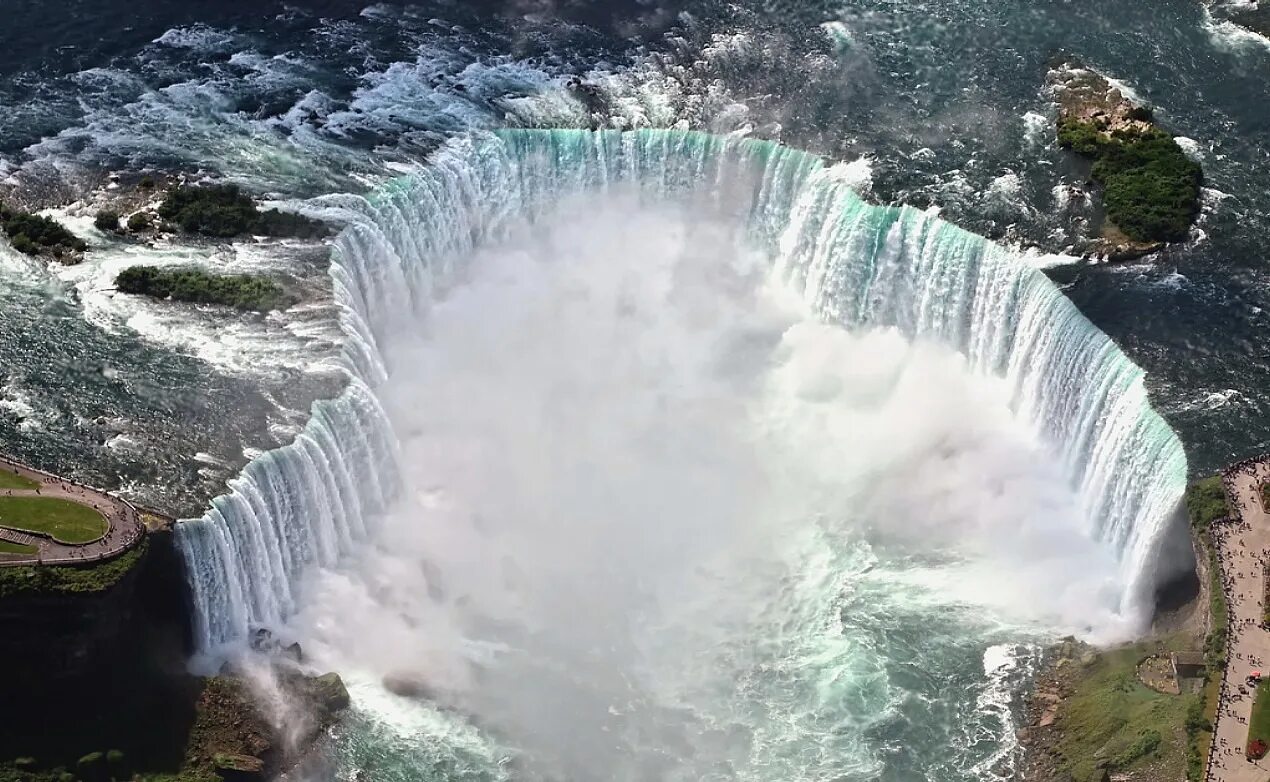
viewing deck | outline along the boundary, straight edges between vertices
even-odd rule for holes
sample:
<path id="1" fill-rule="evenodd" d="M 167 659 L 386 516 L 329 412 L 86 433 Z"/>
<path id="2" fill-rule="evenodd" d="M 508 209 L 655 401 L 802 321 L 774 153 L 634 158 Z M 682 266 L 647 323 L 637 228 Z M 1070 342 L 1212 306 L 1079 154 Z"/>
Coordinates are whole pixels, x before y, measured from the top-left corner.
<path id="1" fill-rule="evenodd" d="M 0 567 L 8 566 L 42 564 L 52 565 L 85 564 L 111 559 L 131 549 L 142 540 L 147 530 L 142 515 L 154 515 L 160 522 L 166 518 L 160 514 L 139 510 L 129 502 L 106 492 L 0 457 L 0 467 L 4 480 L 0 484 L 0 498 L 37 498 L 70 502 L 95 511 L 105 522 L 104 534 L 81 543 L 67 542 L 55 539 L 53 534 L 38 529 L 38 524 L 25 525 L 0 517 L 0 541 L 10 545 L 0 548 Z"/>
<path id="2" fill-rule="evenodd" d="M 1270 477 L 1270 456 L 1232 466 L 1222 475 L 1232 517 L 1213 526 L 1212 533 L 1218 547 L 1222 586 L 1228 604 L 1229 622 L 1226 663 L 1214 728 L 1214 741 L 1208 762 L 1206 778 L 1207 782 L 1263 782 L 1270 777 L 1270 757 L 1253 761 L 1244 756 L 1249 741 L 1249 725 L 1258 688 L 1270 687 L 1270 682 L 1251 687 L 1247 681 L 1255 671 L 1265 675 L 1270 671 L 1266 666 L 1270 659 L 1270 631 L 1265 622 L 1265 577 L 1267 558 L 1270 554 L 1270 515 L 1262 503 L 1260 488 Z"/>

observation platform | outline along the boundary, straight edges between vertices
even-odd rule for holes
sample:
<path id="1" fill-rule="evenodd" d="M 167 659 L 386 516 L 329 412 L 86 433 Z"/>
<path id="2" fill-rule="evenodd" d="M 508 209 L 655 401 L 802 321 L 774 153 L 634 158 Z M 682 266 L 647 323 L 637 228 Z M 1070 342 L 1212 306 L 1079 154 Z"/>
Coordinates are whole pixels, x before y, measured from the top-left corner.
<path id="1" fill-rule="evenodd" d="M 1230 518 L 1214 523 L 1211 530 L 1217 545 L 1222 586 L 1228 605 L 1227 661 L 1223 675 L 1215 724 L 1213 744 L 1206 767 L 1205 782 L 1266 782 L 1270 777 L 1270 757 L 1250 760 L 1244 755 L 1249 739 L 1249 725 L 1258 689 L 1270 687 L 1270 681 L 1253 687 L 1247 682 L 1254 672 L 1265 674 L 1270 668 L 1270 627 L 1266 623 L 1266 567 L 1270 552 L 1270 514 L 1262 501 L 1261 486 L 1270 480 L 1270 454 L 1235 464 L 1224 472 L 1223 481 L 1231 514 Z"/>
<path id="2" fill-rule="evenodd" d="M 81 565 L 112 559 L 138 545 L 146 533 L 143 512 L 127 501 L 103 491 L 0 457 L 0 567 L 22 565 Z M 37 511 L 42 500 L 49 500 L 49 514 L 56 513 L 66 520 L 63 524 L 47 524 Z M 97 513 L 104 523 L 99 530 L 100 534 L 83 532 L 91 529 Z M 19 520 L 25 511 L 33 514 L 29 524 Z M 27 502 L 6 502 L 6 498 L 24 498 Z M 77 508 L 67 508 L 66 502 L 81 507 L 86 513 Z M 74 535 L 65 531 L 72 527 Z M 6 503 L 10 510 L 4 513 Z"/>

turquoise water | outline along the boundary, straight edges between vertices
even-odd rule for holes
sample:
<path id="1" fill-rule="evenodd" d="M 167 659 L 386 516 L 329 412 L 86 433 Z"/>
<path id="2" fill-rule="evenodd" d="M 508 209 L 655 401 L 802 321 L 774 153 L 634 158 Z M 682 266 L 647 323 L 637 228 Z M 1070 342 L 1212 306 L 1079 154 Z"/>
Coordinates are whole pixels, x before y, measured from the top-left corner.
<path id="1" fill-rule="evenodd" d="M 871 207 L 854 194 L 861 172 L 779 146 L 674 132 L 526 132 L 455 143 L 423 171 L 339 208 L 347 220 L 333 274 L 347 332 L 349 370 L 366 378 L 322 411 L 296 444 L 255 462 L 209 515 L 179 528 L 199 610 L 202 650 L 221 655 L 256 626 L 287 627 L 318 664 L 349 676 L 360 716 L 336 744 L 340 767 L 387 778 L 819 779 L 1010 778 L 1017 760 L 1014 711 L 1040 642 L 1069 630 L 1104 639 L 1126 637 L 1144 623 L 1187 470 L 1179 441 L 1147 404 L 1141 372 L 1021 257 L 918 211 Z M 384 682 L 407 680 L 429 694 L 431 705 L 386 692 Z"/>

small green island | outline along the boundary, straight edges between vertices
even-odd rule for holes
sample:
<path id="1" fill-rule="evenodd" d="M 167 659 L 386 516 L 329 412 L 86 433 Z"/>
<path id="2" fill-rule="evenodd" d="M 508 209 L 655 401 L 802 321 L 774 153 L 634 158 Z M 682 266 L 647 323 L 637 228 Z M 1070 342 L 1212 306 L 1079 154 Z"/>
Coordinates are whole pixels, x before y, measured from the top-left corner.
<path id="1" fill-rule="evenodd" d="M 265 312 L 290 306 L 297 299 L 288 293 L 277 282 L 262 276 L 247 274 L 220 274 L 192 267 L 175 267 L 171 268 L 139 265 L 127 268 L 117 275 L 115 283 L 120 292 L 185 302 L 230 306 L 238 309 Z"/>
<path id="2" fill-rule="evenodd" d="M 312 238 L 324 235 L 326 231 L 324 224 L 300 215 L 274 210 L 260 210 L 251 197 L 232 184 L 194 186 L 188 185 L 175 186 L 168 190 L 157 210 L 159 216 L 187 233 L 220 238 L 229 238 L 250 234 Z"/>
<path id="3" fill-rule="evenodd" d="M 1201 165 L 1188 157 L 1173 137 L 1156 125 L 1151 110 L 1130 100 L 1103 76 L 1071 62 L 1051 73 L 1051 82 L 1059 102 L 1057 133 L 1059 146 L 1090 162 L 1089 179 L 1100 187 L 1105 215 L 1098 240 L 1088 250 L 1115 259 L 1128 259 L 1161 249 L 1166 243 L 1184 241 L 1200 211 L 1200 198 L 1203 175 Z"/>
<path id="4" fill-rule="evenodd" d="M 24 254 L 33 256 L 46 254 L 65 262 L 76 262 L 79 254 L 87 250 L 87 244 L 74 235 L 61 224 L 49 218 L 0 204 L 0 227 L 5 233 L 14 249 Z"/>
<path id="5" fill-rule="evenodd" d="M 1106 122 L 1067 119 L 1058 129 L 1059 144 L 1093 160 L 1092 176 L 1104 189 L 1104 201 L 1108 219 L 1131 239 L 1141 242 L 1174 242 L 1184 240 L 1199 210 L 1199 197 L 1202 174 L 1199 164 L 1188 158 L 1171 136 L 1155 127 L 1108 130 Z"/>

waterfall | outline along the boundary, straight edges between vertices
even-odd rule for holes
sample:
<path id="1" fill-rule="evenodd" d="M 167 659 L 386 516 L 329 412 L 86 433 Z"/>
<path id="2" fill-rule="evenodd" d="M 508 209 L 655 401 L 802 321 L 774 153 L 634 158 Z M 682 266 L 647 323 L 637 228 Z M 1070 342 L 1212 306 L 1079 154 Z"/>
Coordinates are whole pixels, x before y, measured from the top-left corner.
<path id="1" fill-rule="evenodd" d="M 770 253 L 778 276 L 822 318 L 849 328 L 893 327 L 912 338 L 937 341 L 963 353 L 974 370 L 1006 379 L 1015 413 L 1030 425 L 1061 463 L 1082 504 L 1090 536 L 1116 551 L 1127 586 L 1120 609 L 1140 613 L 1150 604 L 1157 558 L 1185 487 L 1186 461 L 1179 439 L 1149 405 L 1142 372 L 1040 272 L 1014 252 L 913 208 L 869 205 L 854 192 L 842 167 L 771 142 L 718 137 L 689 131 L 518 130 L 452 141 L 416 174 L 392 180 L 366 198 L 333 198 L 351 218 L 337 239 L 331 272 L 347 338 L 346 358 L 352 380 L 341 398 L 316 405 L 312 419 L 297 441 L 254 460 L 203 518 L 180 523 L 177 530 L 197 605 L 199 642 L 205 650 L 244 636 L 252 625 L 282 622 L 295 607 L 297 579 L 305 566 L 333 564 L 362 538 L 397 489 L 392 430 L 375 400 L 374 388 L 393 372 L 378 344 L 424 317 L 437 292 L 453 281 L 476 245 L 497 239 L 520 220 L 532 220 L 568 195 L 622 187 L 652 201 L 681 197 L 737 221 L 754 244 Z"/>

